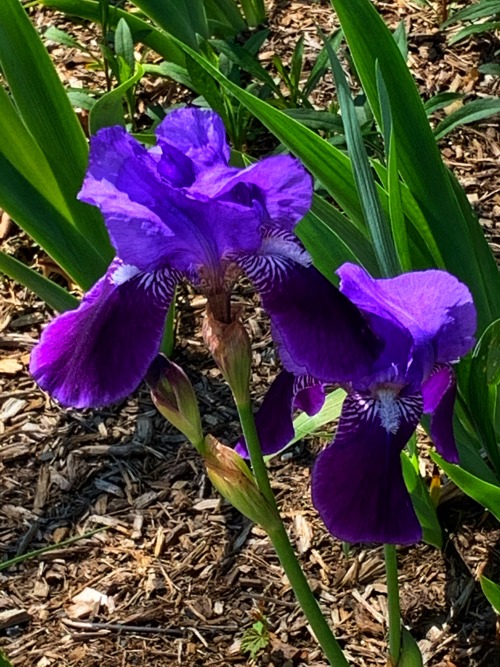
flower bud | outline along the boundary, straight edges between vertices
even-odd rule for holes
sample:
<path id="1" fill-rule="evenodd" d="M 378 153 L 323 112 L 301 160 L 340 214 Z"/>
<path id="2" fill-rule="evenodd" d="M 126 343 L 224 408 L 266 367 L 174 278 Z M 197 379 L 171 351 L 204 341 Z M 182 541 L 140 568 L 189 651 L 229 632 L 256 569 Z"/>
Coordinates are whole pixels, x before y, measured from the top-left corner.
<path id="1" fill-rule="evenodd" d="M 203 325 L 203 337 L 213 357 L 227 382 L 230 386 L 237 404 L 247 403 L 249 399 L 249 388 L 252 358 L 250 339 L 242 323 L 237 317 L 229 324 L 218 321 L 214 317 L 209 307 L 207 311 Z"/>
<path id="2" fill-rule="evenodd" d="M 216 489 L 237 509 L 244 515 L 262 527 L 268 532 L 272 531 L 280 520 L 275 511 L 259 490 L 245 461 L 231 448 L 224 445 L 210 435 L 205 438 L 205 452 L 203 456 L 209 478 Z"/>
<path id="3" fill-rule="evenodd" d="M 167 359 L 164 355 L 158 355 L 149 368 L 146 377 L 146 381 L 151 391 L 152 400 L 159 412 L 187 437 L 187 438 L 202 454 L 204 447 L 203 433 L 197 400 L 191 383 L 181 367 Z"/>

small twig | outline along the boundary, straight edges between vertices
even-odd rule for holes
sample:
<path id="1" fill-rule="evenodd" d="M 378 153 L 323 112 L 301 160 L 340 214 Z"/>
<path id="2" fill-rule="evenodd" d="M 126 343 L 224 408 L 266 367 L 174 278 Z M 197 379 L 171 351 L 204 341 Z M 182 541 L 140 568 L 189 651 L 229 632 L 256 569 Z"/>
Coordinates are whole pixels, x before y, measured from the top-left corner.
<path id="1" fill-rule="evenodd" d="M 183 636 L 185 631 L 192 628 L 177 628 L 179 629 L 145 626 L 139 626 L 116 623 L 94 622 L 74 621 L 70 619 L 62 618 L 61 621 L 66 626 L 82 630 L 106 630 L 120 632 L 147 633 L 152 633 L 163 634 L 178 637 Z"/>

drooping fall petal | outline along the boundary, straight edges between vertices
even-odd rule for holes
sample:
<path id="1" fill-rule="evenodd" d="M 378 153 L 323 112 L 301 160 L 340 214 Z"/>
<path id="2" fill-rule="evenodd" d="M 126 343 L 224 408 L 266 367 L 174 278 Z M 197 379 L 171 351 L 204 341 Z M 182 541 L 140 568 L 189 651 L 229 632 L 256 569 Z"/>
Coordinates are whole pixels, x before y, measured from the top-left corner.
<path id="1" fill-rule="evenodd" d="M 40 342 L 33 350 L 30 362 L 30 370 L 39 385 L 64 405 L 79 408 L 100 407 L 122 399 L 136 389 L 159 350 L 163 332 L 166 313 L 175 289 L 175 276 L 166 270 L 151 274 L 142 274 L 116 261 L 111 266 L 107 273 L 86 295 L 78 308 L 58 316 L 43 331 Z"/>
<path id="2" fill-rule="evenodd" d="M 379 419 L 376 400 L 352 392 L 345 400 L 335 440 L 321 452 L 315 463 L 312 476 L 312 492 L 313 502 L 329 531 L 338 538 L 351 543 L 364 542 L 411 544 L 420 541 L 422 531 L 403 480 L 400 458 L 400 453 L 416 427 L 421 415 L 421 400 L 417 397 L 407 397 L 405 407 L 401 406 L 401 421 L 396 433 L 390 433 Z"/>
<path id="3" fill-rule="evenodd" d="M 272 383 L 265 396 L 263 402 L 256 415 L 256 425 L 262 452 L 265 455 L 275 454 L 283 449 L 294 436 L 293 419 L 293 413 L 295 408 L 303 409 L 310 415 L 316 414 L 321 408 L 324 402 L 325 395 L 323 386 L 313 379 L 306 377 L 297 377 L 286 371 L 282 371 Z M 244 439 L 240 438 L 236 446 L 236 450 L 241 456 L 248 457 L 248 451 Z"/>

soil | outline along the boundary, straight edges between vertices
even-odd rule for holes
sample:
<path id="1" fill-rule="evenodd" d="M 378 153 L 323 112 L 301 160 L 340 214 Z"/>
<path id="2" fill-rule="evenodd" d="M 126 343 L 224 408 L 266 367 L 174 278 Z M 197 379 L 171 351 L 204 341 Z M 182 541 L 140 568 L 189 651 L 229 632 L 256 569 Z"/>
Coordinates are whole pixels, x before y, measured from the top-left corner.
<path id="1" fill-rule="evenodd" d="M 145 386 L 121 404 L 105 410 L 64 411 L 37 388 L 27 371 L 29 353 L 52 314 L 34 294 L 4 278 L 0 281 L 0 547 L 3 562 L 50 545 L 53 550 L 0 570 L 0 644 L 15 666 L 139 667 L 143 665 L 319 667 L 326 664 L 264 532 L 227 505 L 213 489 L 193 448 L 155 411 Z M 486 512 L 443 480 L 443 500 L 439 509 L 445 535 L 443 551 L 424 544 L 399 550 L 403 620 L 417 639 L 428 667 L 494 667 L 500 665 L 499 623 L 477 583 L 480 573 L 500 582 L 500 525 Z M 290 534 L 315 593 L 351 663 L 357 667 L 386 664 L 387 603 L 382 548 L 358 544 L 347 550 L 327 533 L 311 505 L 309 487 L 311 464 L 325 440 L 310 438 L 271 462 L 272 482 Z M 500 79 L 480 74 L 478 65 L 492 60 L 499 46 L 493 34 L 480 35 L 450 47 L 439 27 L 438 6 L 395 0 L 375 3 L 392 28 L 403 19 L 409 35 L 409 62 L 424 97 L 449 89 L 473 96 L 498 95 Z M 496 118 L 452 131 L 440 144 L 444 157 L 462 182 L 495 251 L 500 241 L 500 190 L 496 177 L 500 147 L 500 127 Z M 179 296 L 178 343 L 174 358 L 188 371 L 200 401 L 205 429 L 224 442 L 233 443 L 240 434 L 233 399 L 201 342 L 200 327 L 205 300 L 185 288 Z M 309 69 L 320 47 L 314 24 L 331 31 L 335 19 L 327 1 L 268 2 L 271 37 L 261 61 L 268 66 L 275 51 L 287 60 L 299 35 L 304 34 Z M 257 403 L 278 369 L 267 321 L 250 287 L 241 285 L 236 298 L 243 306 L 254 349 L 253 386 Z M 63 82 L 103 89 L 102 73 L 89 71 L 79 52 L 52 44 L 48 44 Z M 29 264 L 41 266 L 45 258 L 4 215 L 0 227 L 1 247 Z M 38 29 L 57 24 L 87 44 L 95 43 L 96 29 L 34 6 L 29 12 Z M 244 631 L 263 618 L 269 630 L 269 644 L 252 661 L 240 646 Z M 153 79 L 140 92 L 141 100 L 167 103 L 183 94 L 176 85 Z M 333 87 L 328 77 L 316 94 L 318 104 L 331 102 Z"/>

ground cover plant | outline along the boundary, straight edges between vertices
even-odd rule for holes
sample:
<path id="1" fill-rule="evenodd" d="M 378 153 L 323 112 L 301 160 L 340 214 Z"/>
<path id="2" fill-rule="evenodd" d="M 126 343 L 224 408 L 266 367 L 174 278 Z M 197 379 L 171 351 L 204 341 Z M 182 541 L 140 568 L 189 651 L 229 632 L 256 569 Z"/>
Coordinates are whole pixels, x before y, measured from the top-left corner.
<path id="1" fill-rule="evenodd" d="M 442 499 L 438 467 L 430 478 L 423 474 L 413 433 L 421 420 L 438 450 L 430 456 L 461 491 L 499 518 L 500 492 L 497 435 L 498 275 L 492 252 L 460 185 L 444 164 L 435 141 L 460 123 L 488 117 L 497 110 L 493 96 L 478 114 L 462 112 L 434 134 L 406 64 L 408 44 L 403 31 L 393 36 L 370 3 L 334 1 L 351 63 L 364 96 L 362 120 L 337 54 L 341 42 L 316 33 L 321 49 L 317 79 L 331 67 L 336 89 L 336 111 L 327 131 L 316 115 L 289 114 L 287 100 L 311 113 L 313 88 L 300 88 L 303 42 L 296 40 L 288 72 L 277 58 L 273 59 L 283 83 L 257 87 L 241 83 L 256 67 L 254 58 L 263 37 L 257 39 L 248 58 L 234 47 L 217 57 L 209 43 L 166 34 L 155 12 L 142 17 L 96 3 L 103 25 L 114 25 L 111 40 L 104 28 L 101 43 L 106 89 L 89 111 L 90 153 L 86 168 L 86 141 L 50 62 L 18 0 L 4 4 L 6 40 L 29 43 L 37 56 L 37 70 L 4 46 L 1 61 L 5 82 L 2 205 L 50 256 L 70 287 L 75 284 L 88 291 L 80 305 L 69 291 L 4 253 L 3 269 L 63 313 L 47 326 L 31 355 L 31 372 L 40 385 L 68 408 L 100 408 L 126 399 L 145 375 L 154 405 L 193 443 L 207 469 L 201 473 L 239 511 L 267 533 L 325 657 L 332 664 L 371 664 L 388 654 L 389 664 L 433 664 L 414 629 L 402 628 L 396 545 L 416 544 L 421 538 L 438 550 L 445 544 L 435 505 Z M 320 428 L 332 439 L 331 419 L 341 416 L 334 440 L 317 457 L 311 476 L 313 504 L 331 535 L 345 541 L 345 553 L 359 543 L 384 543 L 387 603 L 388 645 L 354 657 L 348 637 L 334 638 L 335 615 L 318 603 L 289 542 L 263 456 L 276 457 L 298 438 Z M 207 388 L 194 390 L 182 367 L 157 354 L 163 349 L 172 353 L 175 293 L 191 294 L 186 279 L 201 296 L 206 311 L 201 335 L 233 397 L 243 433 L 224 433 L 221 440 L 207 410 L 202 423 L 197 401 L 206 406 Z M 164 109 L 151 130 L 141 134 L 135 118 L 136 91 L 149 65 L 136 62 L 134 43 L 154 35 L 158 48 L 182 55 L 175 74 L 203 96 L 184 108 Z M 256 287 L 284 370 L 267 386 L 260 410 L 253 416 L 252 349 L 240 305 L 242 272 Z M 281 624 L 281 638 L 269 631 L 266 613 L 261 610 L 240 643 L 252 658 L 312 663 L 321 653 L 300 654 L 288 645 L 287 623 Z M 257 161 L 238 151 L 231 155 L 224 124 L 242 114 L 261 123 L 258 141 L 274 145 L 275 155 Z M 197 647 L 183 649 L 182 634 L 192 632 L 209 652 L 210 646 L 193 624 L 179 628 L 174 612 L 169 623 L 114 624 L 178 638 L 178 664 L 196 664 Z M 75 613 L 74 628 L 113 631 L 112 624 L 98 622 L 109 599 L 88 585 L 82 612 Z M 79 188 L 66 172 L 71 162 L 56 131 L 62 121 L 81 147 Z M 476 572 L 493 610 L 498 609 L 498 584 Z M 80 220 L 78 199 L 100 209 L 104 220 L 89 213 Z M 331 539 L 319 550 L 306 540 L 323 570 Z M 249 141 L 232 127 L 233 148 L 246 149 Z M 22 408 L 12 395 L 4 413 L 11 419 Z M 31 163 L 32 152 L 38 156 L 47 176 L 42 179 Z M 198 620 L 214 613 L 211 599 L 209 609 L 194 607 Z M 47 85 L 33 88 L 25 82 L 41 78 Z M 57 137 L 59 160 L 51 154 L 51 142 Z M 3 565 L 6 569 L 24 561 L 23 555 Z M 134 32 L 133 21 L 142 21 L 143 34 Z M 92 520 L 98 523 L 103 507 L 97 505 Z M 165 539 L 153 549 L 156 557 L 163 552 Z M 185 346 L 184 369 L 193 368 Z M 334 600 L 335 586 L 321 589 Z M 245 56 L 245 75 L 237 71 Z M 296 409 L 306 412 L 292 422 Z"/>

